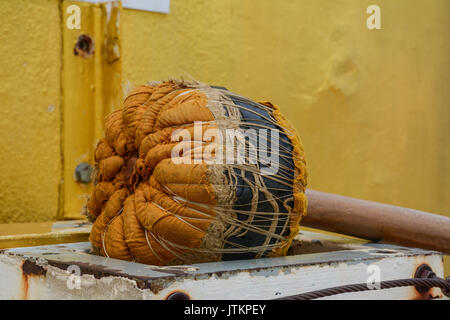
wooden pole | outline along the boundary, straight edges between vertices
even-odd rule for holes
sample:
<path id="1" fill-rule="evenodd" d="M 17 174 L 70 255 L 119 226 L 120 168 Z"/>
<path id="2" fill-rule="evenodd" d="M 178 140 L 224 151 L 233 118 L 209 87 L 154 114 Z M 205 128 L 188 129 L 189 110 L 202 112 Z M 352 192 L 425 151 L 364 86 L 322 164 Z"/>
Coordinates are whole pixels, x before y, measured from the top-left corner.
<path id="1" fill-rule="evenodd" d="M 450 218 L 444 216 L 396 206 L 342 196 L 307 189 L 308 207 L 307 215 L 303 218 L 301 223 L 303 226 L 349 235 L 374 241 L 399 245 L 439 251 L 450 255 Z"/>

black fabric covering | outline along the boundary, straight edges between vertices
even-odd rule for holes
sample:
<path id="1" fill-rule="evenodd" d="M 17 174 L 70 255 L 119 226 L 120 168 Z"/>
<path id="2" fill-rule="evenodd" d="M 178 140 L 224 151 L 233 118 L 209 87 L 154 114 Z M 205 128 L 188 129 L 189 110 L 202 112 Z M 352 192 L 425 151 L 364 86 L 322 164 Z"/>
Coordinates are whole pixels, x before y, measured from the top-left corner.
<path id="1" fill-rule="evenodd" d="M 235 104 L 244 108 L 239 108 L 243 123 L 241 127 L 244 131 L 253 128 L 257 133 L 261 125 L 263 125 L 279 131 L 279 150 L 272 150 L 270 130 L 267 131 L 267 147 L 268 153 L 273 152 L 279 153 L 279 169 L 275 176 L 282 178 L 286 182 L 294 180 L 294 163 L 292 157 L 293 148 L 287 136 L 282 130 L 274 121 L 273 115 L 268 112 L 265 107 L 251 100 L 231 95 L 229 96 Z M 276 216 L 255 214 L 251 224 L 265 230 L 269 230 L 272 223 L 270 219 L 278 217 L 275 234 L 276 233 L 286 237 L 289 233 L 289 227 L 288 210 L 283 203 L 287 198 L 293 198 L 293 188 L 273 180 L 268 176 L 263 176 L 263 180 L 266 187 L 273 195 L 277 202 L 279 207 L 279 211 L 287 214 Z M 242 177 L 241 169 L 237 168 L 233 168 L 237 181 L 233 181 L 233 184 L 237 185 L 236 195 L 237 199 L 232 208 L 251 212 L 251 204 L 253 196 L 252 190 L 249 185 Z M 255 247 L 263 245 L 266 239 L 267 235 L 248 230 L 244 230 L 241 234 L 231 236 L 227 238 L 225 248 L 237 248 L 242 246 L 249 247 Z M 274 212 L 274 208 L 266 198 L 263 192 L 259 190 L 257 212 Z M 249 259 L 255 258 L 256 253 L 252 252 L 244 253 L 225 253 L 222 258 L 224 260 Z M 243 176 L 251 183 L 255 183 L 253 172 L 246 171 Z M 249 214 L 237 213 L 238 220 L 244 221 L 249 218 Z M 289 200 L 286 205 L 293 207 L 293 200 Z M 276 239 L 271 237 L 270 244 L 275 243 Z M 271 251 L 268 249 L 263 256 L 266 255 Z M 260 168 L 265 165 L 258 163 Z M 286 171 L 284 167 L 292 169 Z M 256 139 L 256 137 L 250 137 L 250 139 Z M 284 233 L 281 233 L 284 227 Z"/>

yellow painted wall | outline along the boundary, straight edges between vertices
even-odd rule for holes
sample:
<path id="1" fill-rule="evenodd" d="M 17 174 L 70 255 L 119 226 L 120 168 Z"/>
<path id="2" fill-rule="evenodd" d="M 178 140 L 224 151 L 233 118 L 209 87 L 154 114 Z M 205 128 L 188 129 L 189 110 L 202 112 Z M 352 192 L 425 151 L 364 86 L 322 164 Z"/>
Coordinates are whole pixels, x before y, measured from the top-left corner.
<path id="1" fill-rule="evenodd" d="M 60 98 L 61 44 L 59 2 L 51 0 L 0 0 L 0 81 L 0 223 L 11 222 L 47 221 L 55 219 L 58 210 L 59 194 L 59 185 L 61 177 L 60 130 Z"/>
<path id="2" fill-rule="evenodd" d="M 269 100 L 279 105 L 284 113 L 297 129 L 305 147 L 309 172 L 309 187 L 323 191 L 450 215 L 450 89 L 450 38 L 448 34 L 450 27 L 450 1 L 446 0 L 369 0 L 305 0 L 301 1 L 245 0 L 222 0 L 194 1 L 172 0 L 170 15 L 127 10 L 122 14 L 123 78 L 129 80 L 132 86 L 151 80 L 182 76 L 225 87 L 255 99 Z M 368 30 L 366 26 L 366 8 L 373 3 L 380 5 L 382 30 Z M 450 274 L 450 257 L 445 257 L 446 274 Z"/>
<path id="3" fill-rule="evenodd" d="M 224 86 L 255 99 L 268 99 L 278 105 L 298 130 L 306 149 L 310 188 L 450 215 L 450 155 L 448 146 L 450 142 L 449 115 L 450 93 L 448 89 L 450 65 L 449 48 L 450 4 L 448 0 L 419 1 L 403 0 L 376 0 L 319 1 L 225 0 L 193 1 L 171 0 L 171 13 L 167 15 L 131 10 L 125 10 L 122 16 L 123 78 L 129 80 L 132 86 L 151 80 L 179 76 L 193 77 L 202 81 Z M 366 7 L 376 2 L 381 8 L 382 30 L 368 30 L 366 26 Z"/>

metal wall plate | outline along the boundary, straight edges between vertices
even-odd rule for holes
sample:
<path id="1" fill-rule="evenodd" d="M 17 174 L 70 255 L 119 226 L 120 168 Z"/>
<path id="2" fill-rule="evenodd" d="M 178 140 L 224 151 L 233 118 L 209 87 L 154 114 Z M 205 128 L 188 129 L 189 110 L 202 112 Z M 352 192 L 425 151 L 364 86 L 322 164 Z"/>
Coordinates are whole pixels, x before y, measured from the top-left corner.
<path id="1" fill-rule="evenodd" d="M 122 4 L 123 8 L 133 9 L 154 12 L 169 14 L 170 10 L 170 0 L 122 0 Z M 111 2 L 107 0 L 77 0 L 83 2 L 100 3 Z"/>

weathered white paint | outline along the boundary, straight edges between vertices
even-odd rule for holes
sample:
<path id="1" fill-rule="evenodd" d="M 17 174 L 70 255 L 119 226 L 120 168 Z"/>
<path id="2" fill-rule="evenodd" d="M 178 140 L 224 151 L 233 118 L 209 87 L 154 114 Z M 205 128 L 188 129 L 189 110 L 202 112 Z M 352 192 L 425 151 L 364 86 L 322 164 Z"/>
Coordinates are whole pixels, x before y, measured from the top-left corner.
<path id="1" fill-rule="evenodd" d="M 175 291 L 184 291 L 193 299 L 240 299 L 271 299 L 341 285 L 366 282 L 368 277 L 367 266 L 377 265 L 381 271 L 381 280 L 411 278 L 420 264 L 427 263 L 439 277 L 443 276 L 442 255 L 436 252 L 381 245 L 355 245 L 355 249 L 330 252 L 313 253 L 287 257 L 200 264 L 184 267 L 169 267 L 161 268 L 90 255 L 86 252 L 89 245 L 85 243 L 71 244 L 5 250 L 0 256 L 0 299 L 163 299 Z M 68 262 L 79 261 L 80 265 L 109 268 L 105 273 L 114 270 L 133 278 L 134 276 L 151 278 L 151 289 L 140 289 L 135 281 L 123 276 L 111 275 L 97 279 L 92 275 L 84 274 L 79 277 L 80 283 L 79 289 L 70 289 L 68 285 L 70 274 L 66 270 L 50 265 L 48 261 Z M 386 290 L 377 290 L 333 296 L 326 299 L 412 299 L 420 297 L 413 287 L 406 287 Z M 47 271 L 45 275 L 32 275 L 25 277 L 22 271 L 22 266 L 25 260 L 33 261 Z M 439 289 L 432 289 L 432 296 L 444 298 Z M 183 271 L 174 275 L 173 270 Z"/>
<path id="2" fill-rule="evenodd" d="M 252 299 L 271 299 L 331 287 L 354 283 L 365 283 L 368 276 L 366 263 L 349 264 L 345 263 L 340 263 L 336 265 L 315 265 L 307 267 L 274 270 L 271 274 L 261 274 L 257 272 L 243 271 L 227 276 L 214 276 L 200 280 L 186 279 L 172 284 L 156 295 L 147 295 L 147 298 L 163 298 L 172 292 L 180 290 L 189 293 L 192 299 L 237 299 L 241 300 Z M 422 257 L 407 258 L 403 257 L 376 260 L 372 263 L 380 268 L 382 272 L 382 280 L 389 280 L 409 278 L 414 275 L 416 265 L 426 262 L 435 270 L 442 274 L 442 262 L 440 256 L 431 256 L 426 258 Z M 411 299 L 416 297 L 415 289 L 410 287 L 362 292 L 329 297 L 324 299 Z M 439 289 L 433 289 L 433 296 L 442 296 Z"/>

